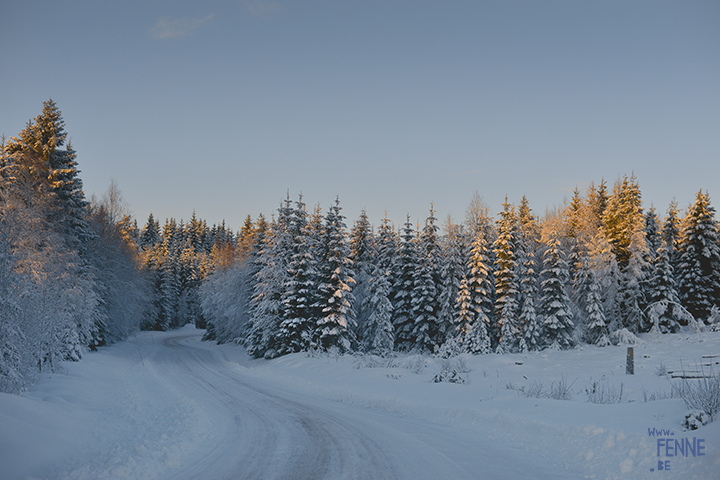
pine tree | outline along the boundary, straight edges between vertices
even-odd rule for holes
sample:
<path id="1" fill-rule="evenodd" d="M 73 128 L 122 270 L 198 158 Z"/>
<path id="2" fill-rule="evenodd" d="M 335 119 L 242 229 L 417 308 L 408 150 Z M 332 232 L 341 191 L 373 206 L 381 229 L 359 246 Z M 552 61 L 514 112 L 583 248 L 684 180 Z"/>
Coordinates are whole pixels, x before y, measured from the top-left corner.
<path id="1" fill-rule="evenodd" d="M 506 197 L 498 224 L 498 237 L 494 243 L 495 263 L 496 296 L 497 300 L 495 306 L 497 318 L 498 352 L 514 352 L 517 348 L 518 336 L 517 319 L 519 312 L 518 298 L 519 292 L 519 280 L 516 274 L 517 263 L 516 259 L 517 237 L 516 225 L 517 221 L 514 209 L 508 202 Z"/>
<path id="2" fill-rule="evenodd" d="M 674 199 L 670 204 L 667 211 L 667 215 L 663 223 L 662 232 L 662 237 L 667 246 L 668 255 L 673 269 L 676 270 L 678 263 L 678 247 L 682 222 L 678 215 L 678 207 L 677 203 Z"/>
<path id="3" fill-rule="evenodd" d="M 650 287 L 649 291 L 648 306 L 645 310 L 647 320 L 644 330 L 665 333 L 676 333 L 680 328 L 680 322 L 682 318 L 675 314 L 680 302 L 675 285 L 674 276 L 669 253 L 670 249 L 663 239 L 660 247 L 657 252 L 653 271 L 654 275 L 649 283 Z"/>
<path id="4" fill-rule="evenodd" d="M 402 233 L 398 251 L 397 261 L 394 266 L 393 302 L 393 323 L 395 334 L 395 341 L 396 349 L 402 351 L 410 351 L 416 344 L 413 334 L 414 322 L 412 315 L 412 299 L 415 276 L 418 263 L 417 246 L 413 227 L 408 214 Z"/>
<path id="5" fill-rule="evenodd" d="M 473 313 L 474 322 L 484 322 L 484 328 L 477 327 L 473 329 L 477 332 L 482 331 L 489 336 L 491 331 L 492 321 L 494 317 L 494 278 L 492 270 L 492 261 L 490 257 L 490 252 L 492 225 L 488 217 L 486 208 L 478 208 L 479 212 L 469 215 L 469 219 L 476 219 L 471 223 L 471 247 L 467 283 L 470 296 L 470 308 Z"/>
<path id="6" fill-rule="evenodd" d="M 442 344 L 455 337 L 464 329 L 460 326 L 461 320 L 461 306 L 458 301 L 461 284 L 464 278 L 466 283 L 466 271 L 469 260 L 469 251 L 464 230 L 461 225 L 455 225 L 449 218 L 446 224 L 446 234 L 442 243 L 440 259 L 441 263 L 438 287 L 439 291 L 438 300 L 439 305 L 438 324 L 438 342 Z"/>
<path id="7" fill-rule="evenodd" d="M 325 244 L 327 251 L 326 257 L 320 268 L 321 279 L 319 288 L 322 305 L 322 315 L 317 324 L 320 340 L 324 348 L 337 347 L 343 352 L 349 351 L 353 341 L 352 334 L 355 323 L 355 313 L 352 308 L 354 300 L 352 290 L 355 284 L 352 260 L 349 257 L 350 250 L 346 240 L 344 217 L 341 212 L 338 198 L 326 216 L 325 231 Z"/>
<path id="8" fill-rule="evenodd" d="M 364 300 L 364 309 L 367 313 L 367 319 L 362 326 L 362 343 L 365 351 L 372 352 L 384 356 L 390 353 L 393 349 L 395 339 L 392 321 L 392 305 L 389 298 L 391 291 L 391 287 L 389 279 L 389 271 L 377 265 L 373 270 L 373 274 L 369 281 L 367 294 Z"/>
<path id="9" fill-rule="evenodd" d="M 288 225 L 288 234 L 291 249 L 287 266 L 287 276 L 281 296 L 284 315 L 278 335 L 280 353 L 291 353 L 298 352 L 308 349 L 313 340 L 316 320 L 313 315 L 312 309 L 312 294 L 317 289 L 316 280 L 318 274 L 314 269 L 312 254 L 309 247 L 308 236 L 307 213 L 301 195 L 295 208 L 291 210 Z"/>
<path id="10" fill-rule="evenodd" d="M 600 287 L 594 270 L 588 268 L 587 279 L 587 287 L 585 291 L 586 294 L 584 304 L 586 316 L 586 337 L 589 343 L 602 347 L 610 344 L 608 336 L 609 334 L 606 320 L 600 295 Z"/>
<path id="11" fill-rule="evenodd" d="M 720 247 L 718 235 L 718 223 L 715 218 L 715 209 L 710 204 L 709 195 L 701 190 L 697 193 L 695 201 L 688 211 L 683 221 L 678 249 L 679 253 L 678 282 L 680 298 L 685 308 L 698 320 L 707 320 L 713 305 L 720 304 Z"/>
<path id="12" fill-rule="evenodd" d="M 622 327 L 633 333 L 637 333 L 643 330 L 644 321 L 643 310 L 646 304 L 646 288 L 649 266 L 647 259 L 649 255 L 645 239 L 645 231 L 639 225 L 633 236 L 628 249 L 630 256 L 628 263 L 620 277 L 620 296 L 618 304 L 618 313 L 620 317 Z"/>
<path id="13" fill-rule="evenodd" d="M 553 234 L 548 240 L 544 258 L 543 270 L 541 274 L 543 280 L 541 284 L 543 295 L 541 301 L 544 320 L 543 324 L 545 335 L 545 344 L 554 349 L 564 349 L 572 347 L 574 343 L 573 336 L 573 330 L 572 313 L 570 309 L 570 300 L 565 289 L 565 280 L 568 274 L 567 265 L 563 259 L 558 234 Z"/>
<path id="14" fill-rule="evenodd" d="M 639 185 L 633 173 L 630 179 L 626 176 L 615 184 L 603 216 L 604 234 L 611 245 L 620 269 L 624 270 L 630 259 L 631 254 L 629 250 L 633 235 L 638 227 L 643 222 L 642 203 Z"/>
<path id="15" fill-rule="evenodd" d="M 365 210 L 362 210 L 351 231 L 350 240 L 350 258 L 354 265 L 356 285 L 353 290 L 354 302 L 353 309 L 356 313 L 356 320 L 358 327 L 358 331 L 363 331 L 363 325 L 368 319 L 370 312 L 365 308 L 366 304 L 365 299 L 369 294 L 369 283 L 373 275 L 374 266 L 373 262 L 377 253 L 372 229 Z"/>
<path id="16" fill-rule="evenodd" d="M 256 265 L 257 272 L 254 277 L 253 293 L 250 301 L 248 333 L 244 343 L 249 354 L 257 358 L 273 358 L 282 354 L 283 346 L 279 344 L 278 339 L 280 328 L 280 324 L 284 317 L 284 306 L 282 300 L 284 289 L 288 279 L 287 267 L 290 261 L 288 253 L 292 251 L 292 241 L 289 231 L 289 226 L 292 209 L 289 194 L 286 199 L 279 207 L 277 220 L 270 226 L 269 233 L 266 237 L 264 246 L 257 256 Z"/>
<path id="17" fill-rule="evenodd" d="M 419 237 L 418 250 L 418 262 L 415 270 L 411 304 L 411 312 L 414 322 L 412 336 L 415 341 L 414 347 L 423 352 L 432 352 L 440 346 L 438 318 L 439 310 L 438 296 L 439 276 L 439 240 L 435 223 L 434 209 L 431 205 L 430 214 Z"/>
<path id="18" fill-rule="evenodd" d="M 539 230 L 536 220 L 531 211 L 527 199 L 523 195 L 518 211 L 517 259 L 516 268 L 517 277 L 520 281 L 519 294 L 518 298 L 520 309 L 518 317 L 518 331 L 519 335 L 518 350 L 522 352 L 538 349 L 540 340 L 540 330 L 537 318 L 535 306 L 537 297 L 537 276 L 535 262 L 535 254 L 539 241 Z"/>
<path id="19" fill-rule="evenodd" d="M 467 278 L 463 276 L 458 294 L 457 302 L 460 306 L 459 317 L 457 324 L 458 331 L 456 337 L 463 351 L 474 354 L 485 354 L 490 353 L 491 347 L 490 337 L 487 330 L 487 325 L 484 316 L 478 314 L 473 308 L 472 296 L 468 284 Z"/>

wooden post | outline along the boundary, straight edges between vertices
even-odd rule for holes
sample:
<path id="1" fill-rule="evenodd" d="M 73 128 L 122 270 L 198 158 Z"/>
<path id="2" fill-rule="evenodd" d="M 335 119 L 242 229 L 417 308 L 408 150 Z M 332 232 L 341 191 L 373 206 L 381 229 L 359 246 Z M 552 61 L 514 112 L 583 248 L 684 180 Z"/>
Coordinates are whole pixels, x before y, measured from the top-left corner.
<path id="1" fill-rule="evenodd" d="M 628 347 L 627 349 L 626 364 L 626 374 L 629 375 L 633 375 L 634 373 L 634 352 L 633 347 Z"/>

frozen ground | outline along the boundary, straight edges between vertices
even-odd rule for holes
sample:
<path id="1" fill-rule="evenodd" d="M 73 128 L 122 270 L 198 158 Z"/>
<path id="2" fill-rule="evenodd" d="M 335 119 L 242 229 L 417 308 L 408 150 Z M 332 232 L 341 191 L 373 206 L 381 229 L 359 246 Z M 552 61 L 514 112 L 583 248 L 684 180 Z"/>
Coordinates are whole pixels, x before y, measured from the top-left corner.
<path id="1" fill-rule="evenodd" d="M 720 420 L 694 431 L 683 431 L 681 424 L 686 408 L 679 398 L 652 399 L 671 395 L 671 382 L 660 370 L 694 369 L 704 355 L 720 355 L 720 333 L 644 336 L 645 344 L 635 346 L 636 375 L 625 376 L 625 347 L 585 347 L 571 351 L 461 357 L 443 365 L 442 359 L 409 356 L 394 358 L 296 354 L 269 361 L 248 359 L 239 346 L 219 346 L 198 340 L 203 332 L 187 327 L 175 332 L 143 332 L 129 341 L 88 354 L 81 362 L 65 364 L 63 374 L 47 375 L 23 396 L 0 394 L 0 479 L 100 479 L 107 478 L 214 479 L 237 478 L 260 479 L 330 479 L 599 478 L 720 478 Z M 587 401 L 593 385 L 612 396 L 622 395 L 620 404 L 595 404 Z M 701 448 L 685 455 L 663 445 L 694 440 Z M 444 368 L 466 383 L 432 382 Z M 546 397 L 553 392 L 566 394 L 566 401 Z"/>

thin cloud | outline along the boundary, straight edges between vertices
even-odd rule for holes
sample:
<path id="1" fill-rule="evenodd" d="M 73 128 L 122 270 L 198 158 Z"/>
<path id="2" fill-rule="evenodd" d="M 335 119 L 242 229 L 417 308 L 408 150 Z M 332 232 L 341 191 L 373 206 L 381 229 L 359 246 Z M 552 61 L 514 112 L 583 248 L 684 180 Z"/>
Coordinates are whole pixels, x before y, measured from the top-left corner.
<path id="1" fill-rule="evenodd" d="M 250 13 L 255 16 L 264 16 L 279 12 L 283 9 L 279 3 L 267 0 L 250 0 L 243 3 L 245 9 Z"/>
<path id="2" fill-rule="evenodd" d="M 212 20 L 215 15 L 208 15 L 207 17 L 201 18 L 190 18 L 186 17 L 178 18 L 163 17 L 158 22 L 150 31 L 153 36 L 158 39 L 177 38 L 191 35 L 196 30 L 204 24 Z"/>

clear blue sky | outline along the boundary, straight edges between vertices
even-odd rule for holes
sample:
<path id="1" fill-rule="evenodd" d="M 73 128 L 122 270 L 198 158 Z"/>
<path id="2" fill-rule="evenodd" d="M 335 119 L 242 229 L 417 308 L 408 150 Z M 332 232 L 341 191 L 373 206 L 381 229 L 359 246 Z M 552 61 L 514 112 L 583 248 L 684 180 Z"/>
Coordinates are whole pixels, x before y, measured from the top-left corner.
<path id="1" fill-rule="evenodd" d="M 235 230 L 247 214 L 271 215 L 288 188 L 293 199 L 302 191 L 308 204 L 321 203 L 325 211 L 338 194 L 350 225 L 364 206 L 376 226 L 385 212 L 399 225 L 407 214 L 423 220 L 432 201 L 441 219 L 450 214 L 460 221 L 474 192 L 478 191 L 496 215 L 506 194 L 514 204 L 525 194 L 536 214 L 562 202 L 575 187 L 636 172 L 646 206 L 653 202 L 662 214 L 674 195 L 684 208 L 700 188 L 707 189 L 715 206 L 720 207 L 720 2 L 714 1 L 384 1 L 44 1 L 4 1 L 0 7 L 0 133 L 14 137 L 51 96 L 59 105 L 77 153 L 87 194 L 102 194 L 114 178 L 141 225 L 151 210 L 157 218 L 188 218 L 193 210 L 212 223 L 224 220 Z"/>

